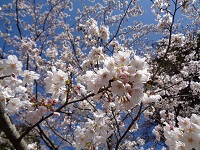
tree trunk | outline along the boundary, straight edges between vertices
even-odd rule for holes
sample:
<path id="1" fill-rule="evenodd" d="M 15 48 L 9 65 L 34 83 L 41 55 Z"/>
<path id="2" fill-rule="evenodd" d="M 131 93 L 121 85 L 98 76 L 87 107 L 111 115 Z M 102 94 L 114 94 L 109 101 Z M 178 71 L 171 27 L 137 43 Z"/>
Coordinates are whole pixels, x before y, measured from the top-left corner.
<path id="1" fill-rule="evenodd" d="M 5 111 L 1 104 L 1 101 L 0 103 L 0 130 L 2 130 L 5 134 L 8 139 L 9 139 L 13 146 L 16 150 L 28 150 L 26 142 L 23 139 L 21 140 L 18 139 L 20 136 L 19 132 L 16 129 L 15 125 L 13 124 L 12 123 L 9 117 Z"/>

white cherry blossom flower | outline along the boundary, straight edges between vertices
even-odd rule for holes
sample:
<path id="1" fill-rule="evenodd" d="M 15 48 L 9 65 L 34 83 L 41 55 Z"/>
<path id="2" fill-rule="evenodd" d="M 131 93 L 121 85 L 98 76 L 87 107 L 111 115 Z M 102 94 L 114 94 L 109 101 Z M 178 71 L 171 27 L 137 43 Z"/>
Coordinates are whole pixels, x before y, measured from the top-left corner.
<path id="1" fill-rule="evenodd" d="M 26 120 L 28 123 L 33 124 L 37 122 L 37 120 L 38 122 L 40 118 L 40 114 L 39 116 L 37 111 L 29 111 L 26 116 Z"/>
<path id="2" fill-rule="evenodd" d="M 127 51 L 128 52 L 120 51 L 114 55 L 114 59 L 117 64 L 121 66 L 122 65 L 128 65 L 130 60 L 130 53 Z"/>
<path id="3" fill-rule="evenodd" d="M 124 84 L 120 81 L 118 80 L 111 83 L 111 88 L 112 92 L 118 95 L 119 96 L 120 96 L 124 95 L 125 89 Z"/>
<path id="4" fill-rule="evenodd" d="M 18 75 L 20 74 L 22 70 L 21 71 L 22 67 L 22 62 L 17 60 L 19 59 L 14 55 L 9 55 L 7 60 L 4 60 L 3 67 L 2 65 L 3 69 L 3 70 L 6 75 L 10 75 L 13 74 Z"/>
<path id="5" fill-rule="evenodd" d="M 191 118 L 190 118 L 192 123 L 197 124 L 199 127 L 200 125 L 200 116 L 196 115 L 197 114 L 192 114 Z"/>
<path id="6" fill-rule="evenodd" d="M 60 85 L 65 85 L 68 78 L 68 74 L 63 71 L 59 69 L 58 70 L 53 72 L 53 82 Z"/>
<path id="7" fill-rule="evenodd" d="M 189 150 L 189 149 L 196 148 L 198 146 L 200 146 L 199 142 L 198 144 L 199 141 L 198 141 L 200 137 L 198 134 L 194 133 L 189 133 L 191 134 L 184 134 L 182 138 L 181 137 L 181 141 L 185 143 L 185 148 Z"/>
<path id="8" fill-rule="evenodd" d="M 91 25 L 89 28 L 89 33 L 93 36 L 99 36 L 99 30 L 98 26 L 94 25 Z"/>
<path id="9" fill-rule="evenodd" d="M 39 79 L 40 75 L 36 73 L 33 71 L 25 70 L 22 76 L 23 78 L 24 76 L 23 80 L 23 84 L 30 83 L 31 83 L 35 80 Z"/>
<path id="10" fill-rule="evenodd" d="M 19 98 L 12 98 L 8 103 L 7 107 L 8 111 L 12 114 L 18 112 L 19 109 L 22 105 L 22 103 Z"/>
<path id="11" fill-rule="evenodd" d="M 55 58 L 58 54 L 57 49 L 55 48 L 48 48 L 46 51 L 46 56 L 51 58 Z"/>
<path id="12" fill-rule="evenodd" d="M 115 61 L 113 57 L 106 57 L 104 63 L 104 67 L 105 67 L 110 71 L 112 71 L 114 69 L 115 65 Z"/>
<path id="13" fill-rule="evenodd" d="M 190 125 L 190 119 L 186 117 L 187 118 L 184 118 L 180 116 L 178 116 L 177 119 L 178 119 L 178 123 L 181 128 L 185 130 L 189 129 Z"/>
<path id="14" fill-rule="evenodd" d="M 140 70 L 144 69 L 144 68 L 146 64 L 145 63 L 145 58 L 141 58 L 138 56 L 134 55 L 134 57 L 131 62 L 130 64 L 131 64 L 133 68 L 137 69 L 135 70 Z"/>
<path id="15" fill-rule="evenodd" d="M 112 75 L 111 75 L 109 70 L 105 68 L 98 70 L 97 75 L 98 73 L 99 79 L 98 77 L 99 82 L 103 85 L 108 85 L 109 83 L 109 81 L 112 77 Z"/>
<path id="16" fill-rule="evenodd" d="M 36 142 L 34 143 L 28 144 L 27 148 L 28 146 L 28 150 L 36 150 L 38 147 Z"/>
<path id="17" fill-rule="evenodd" d="M 110 35 L 109 28 L 108 26 L 102 25 L 100 27 L 100 36 L 103 40 L 108 41 Z"/>

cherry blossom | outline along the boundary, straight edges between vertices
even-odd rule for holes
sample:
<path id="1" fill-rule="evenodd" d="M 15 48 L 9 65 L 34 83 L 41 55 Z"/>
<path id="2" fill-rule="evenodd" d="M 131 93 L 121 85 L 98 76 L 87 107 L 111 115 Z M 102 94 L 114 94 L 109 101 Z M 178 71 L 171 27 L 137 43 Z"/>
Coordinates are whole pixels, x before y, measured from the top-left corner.
<path id="1" fill-rule="evenodd" d="M 22 101 L 21 103 L 20 99 L 16 98 L 11 99 L 8 103 L 7 108 L 9 112 L 13 114 L 14 113 L 15 113 L 19 110 L 22 105 Z"/>
<path id="2" fill-rule="evenodd" d="M 4 60 L 3 63 L 1 59 L 1 68 L 4 68 L 1 70 L 2 74 L 8 75 L 13 74 L 19 75 L 20 74 L 22 70 L 21 71 L 22 67 L 22 64 L 15 55 L 9 55 L 7 60 Z"/>
<path id="3" fill-rule="evenodd" d="M 15 0 L 11 3 L 4 1 L 0 7 L 0 20 L 2 24 L 0 31 L 1 44 L 0 51 L 0 145 L 6 145 L 8 149 L 90 149 L 145 149 L 149 150 L 158 149 L 199 149 L 200 129 L 199 112 L 200 108 L 199 99 L 199 85 L 200 81 L 199 74 L 199 45 L 200 41 L 199 30 L 199 2 L 192 0 L 150 0 L 145 2 L 134 0 L 119 1 L 109 0 L 97 1 L 91 0 L 78 2 L 66 0 L 48 0 L 44 2 L 19 0 Z"/>
<path id="4" fill-rule="evenodd" d="M 35 72 L 27 70 L 25 70 L 23 75 L 22 76 L 23 78 L 24 76 L 23 81 L 24 84 L 33 82 L 35 80 L 39 79 L 39 74 L 36 74 Z"/>

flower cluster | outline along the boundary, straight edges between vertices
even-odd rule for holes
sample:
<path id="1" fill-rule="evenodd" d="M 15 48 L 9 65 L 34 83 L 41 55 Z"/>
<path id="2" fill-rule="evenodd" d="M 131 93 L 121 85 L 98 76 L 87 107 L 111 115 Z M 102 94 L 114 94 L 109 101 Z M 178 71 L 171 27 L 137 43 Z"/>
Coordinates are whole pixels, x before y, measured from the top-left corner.
<path id="1" fill-rule="evenodd" d="M 143 83 L 147 82 L 148 78 L 149 78 L 149 74 L 147 70 L 148 69 L 148 65 L 146 64 L 145 59 L 135 55 L 134 54 L 132 55 L 130 51 L 117 51 L 112 57 L 108 56 L 105 56 L 104 60 L 98 65 L 103 66 L 94 72 L 95 71 L 86 71 L 86 74 L 81 77 L 81 79 L 82 83 L 86 85 L 87 89 L 92 92 L 97 93 L 102 87 L 107 86 L 110 84 L 111 88 L 111 92 L 118 97 L 119 103 L 121 105 L 127 109 L 129 109 L 134 106 L 134 105 L 139 103 L 143 96 L 143 88 L 144 84 Z"/>
<path id="2" fill-rule="evenodd" d="M 61 98 L 63 99 L 61 100 L 65 100 L 66 93 L 65 95 L 66 88 L 66 84 L 68 79 L 68 74 L 63 71 L 59 69 L 57 69 L 54 67 L 52 67 L 52 73 L 51 71 L 47 71 L 47 76 L 44 80 L 44 81 L 46 85 L 46 92 L 52 94 L 52 98 L 56 100 L 58 100 L 59 96 L 65 96 Z"/>
<path id="3" fill-rule="evenodd" d="M 165 139 L 166 137 L 166 142 L 165 142 L 170 148 L 171 149 L 180 149 L 185 150 L 194 149 L 198 149 L 200 146 L 200 116 L 199 116 L 195 114 L 191 114 L 193 115 L 189 118 L 185 118 L 178 116 L 178 127 L 176 127 L 172 124 L 169 124 L 165 122 L 164 133 Z"/>
<path id="4" fill-rule="evenodd" d="M 86 25 L 88 29 L 89 36 L 93 37 L 91 36 L 99 37 L 104 40 L 107 41 L 108 41 L 110 34 L 108 26 L 102 25 L 100 27 L 100 29 L 99 29 L 97 21 L 92 18 L 86 21 Z"/>
<path id="5" fill-rule="evenodd" d="M 14 55 L 9 55 L 7 59 L 2 59 L 0 62 L 0 69 L 1 67 L 0 74 L 1 79 L 0 86 L 0 93 L 1 101 L 0 99 L 1 105 L 10 115 L 12 115 L 19 112 L 20 110 L 21 109 L 26 108 L 30 108 L 32 104 L 28 101 L 27 94 L 28 89 L 30 90 L 35 80 L 39 79 L 40 75 L 33 71 L 26 70 L 22 71 L 22 62 L 18 60 L 18 58 Z M 18 78 L 21 77 L 23 78 Z"/>
<path id="6" fill-rule="evenodd" d="M 103 47 L 99 47 L 97 48 L 93 46 L 91 50 L 88 55 L 88 59 L 87 59 L 83 61 L 82 66 L 83 70 L 88 70 L 86 69 L 94 67 L 97 62 L 100 62 L 104 59 L 105 55 L 104 57 Z"/>
<path id="7" fill-rule="evenodd" d="M 0 61 L 0 66 L 1 68 L 0 73 L 1 77 L 3 75 L 9 75 L 13 74 L 18 75 L 22 73 L 22 62 L 18 61 L 18 58 L 14 55 L 10 55 L 9 54 L 8 59 L 4 59 Z"/>
<path id="8" fill-rule="evenodd" d="M 26 117 L 26 121 L 31 124 L 33 124 L 40 120 L 48 111 L 47 107 L 43 106 L 38 106 L 37 110 L 36 108 L 35 110 L 34 107 L 31 107 L 29 111 L 27 113 Z"/>
<path id="9" fill-rule="evenodd" d="M 26 92 L 26 88 L 22 86 L 22 80 L 17 78 L 17 76 L 23 73 L 22 70 L 22 64 L 15 55 L 9 55 L 7 59 L 4 59 L 0 60 L 0 69 L 1 67 L 0 74 L 0 78 L 1 76 L 0 83 L 0 95 L 1 99 L 0 101 L 5 110 L 6 110 L 11 114 L 13 114 L 19 111 L 19 109 L 22 105 L 22 103 L 19 98 Z"/>
<path id="10" fill-rule="evenodd" d="M 104 113 L 100 112 L 96 113 L 94 113 L 94 118 L 93 120 L 89 119 L 85 123 L 84 127 L 82 129 L 79 125 L 76 129 L 74 135 L 75 135 L 75 139 L 74 146 L 78 149 L 79 149 L 94 145 L 98 147 L 104 146 L 101 144 L 105 144 L 108 137 L 112 134 L 112 130 L 110 129 L 108 125 L 109 123 L 109 119 Z"/>

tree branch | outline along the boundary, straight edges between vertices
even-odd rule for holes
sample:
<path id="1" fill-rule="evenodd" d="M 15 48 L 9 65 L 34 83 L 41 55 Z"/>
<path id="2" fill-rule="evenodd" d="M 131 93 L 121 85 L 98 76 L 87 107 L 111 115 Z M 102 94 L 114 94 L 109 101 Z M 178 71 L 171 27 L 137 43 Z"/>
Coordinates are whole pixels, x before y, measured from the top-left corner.
<path id="1" fill-rule="evenodd" d="M 36 123 L 32 126 L 27 128 L 21 135 L 18 139 L 18 140 L 22 140 L 24 137 L 25 136 L 35 127 L 39 125 L 41 122 L 54 115 L 53 111 L 52 113 L 41 119 Z M 71 101 L 64 104 L 57 109 L 56 108 L 55 112 L 59 112 L 60 111 L 65 107 L 70 104 L 71 104 L 85 100 L 90 97 L 94 96 L 96 94 L 92 93 L 90 94 L 89 94 L 86 96 L 77 100 Z M 106 87 L 99 90 L 97 94 L 98 94 L 106 90 L 111 87 L 111 82 L 108 83 L 110 84 Z"/>
<path id="2" fill-rule="evenodd" d="M 16 19 L 16 25 L 20 35 L 20 39 L 22 39 L 22 34 L 19 24 L 19 15 L 18 10 L 19 12 L 18 7 L 18 0 L 16 0 L 16 17 L 17 21 Z"/>
<path id="3" fill-rule="evenodd" d="M 129 131 L 133 125 L 137 120 L 143 111 L 142 112 L 142 108 L 143 104 L 141 103 L 140 102 L 140 107 L 138 112 L 134 119 L 133 119 L 131 123 L 123 134 L 119 139 L 116 145 L 115 150 L 118 150 L 120 144 L 123 139 Z"/>

